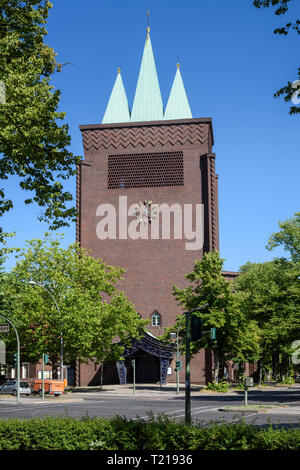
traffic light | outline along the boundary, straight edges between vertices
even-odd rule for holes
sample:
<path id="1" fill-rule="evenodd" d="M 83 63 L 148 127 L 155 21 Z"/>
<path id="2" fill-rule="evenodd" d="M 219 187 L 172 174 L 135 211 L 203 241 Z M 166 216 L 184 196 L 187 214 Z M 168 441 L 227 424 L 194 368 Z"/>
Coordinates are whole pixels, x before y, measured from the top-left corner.
<path id="1" fill-rule="evenodd" d="M 203 321 L 197 316 L 193 314 L 192 313 L 191 320 L 191 339 L 192 341 L 196 341 L 201 339 L 203 335 L 202 330 L 203 325 Z"/>
<path id="2" fill-rule="evenodd" d="M 16 367 L 17 365 L 17 353 L 14 353 L 13 356 L 13 366 Z"/>
<path id="3" fill-rule="evenodd" d="M 45 354 L 44 355 L 44 362 L 45 364 L 49 364 L 49 355 Z"/>
<path id="4" fill-rule="evenodd" d="M 132 367 L 135 367 L 135 359 L 131 360 L 131 363 Z"/>
<path id="5" fill-rule="evenodd" d="M 176 360 L 176 369 L 174 370 L 181 370 L 182 368 L 182 361 L 178 360 L 177 362 Z"/>

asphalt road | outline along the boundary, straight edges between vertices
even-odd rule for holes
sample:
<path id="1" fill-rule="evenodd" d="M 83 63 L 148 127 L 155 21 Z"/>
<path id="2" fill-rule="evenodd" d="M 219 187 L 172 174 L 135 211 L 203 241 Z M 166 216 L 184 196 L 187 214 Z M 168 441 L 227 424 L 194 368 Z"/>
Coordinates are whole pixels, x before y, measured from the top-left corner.
<path id="1" fill-rule="evenodd" d="M 108 395 L 100 393 L 74 394 L 75 401 L 67 400 L 63 401 L 47 399 L 43 402 L 38 398 L 34 400 L 23 398 L 21 403 L 17 404 L 14 398 L 9 399 L 4 397 L 0 401 L 0 419 L 16 417 L 21 418 L 26 418 L 46 416 L 93 417 L 119 415 L 134 419 L 138 417 L 147 419 L 150 411 L 156 416 L 163 413 L 177 419 L 184 419 L 185 411 L 184 394 L 180 397 L 174 396 L 153 395 L 149 393 L 147 397 L 138 395 L 132 396 Z M 211 422 L 236 422 L 243 418 L 246 422 L 255 424 L 257 426 L 264 426 L 270 424 L 291 427 L 300 426 L 300 395 L 299 390 L 289 390 L 275 391 L 251 391 L 248 396 L 248 404 L 265 404 L 272 405 L 287 404 L 289 409 L 275 408 L 266 412 L 254 413 L 250 411 L 245 414 L 234 412 L 223 412 L 218 409 L 228 406 L 235 406 L 244 404 L 243 392 L 235 395 L 198 395 L 191 398 L 192 420 L 197 422 L 201 421 L 202 425 L 207 425 Z"/>

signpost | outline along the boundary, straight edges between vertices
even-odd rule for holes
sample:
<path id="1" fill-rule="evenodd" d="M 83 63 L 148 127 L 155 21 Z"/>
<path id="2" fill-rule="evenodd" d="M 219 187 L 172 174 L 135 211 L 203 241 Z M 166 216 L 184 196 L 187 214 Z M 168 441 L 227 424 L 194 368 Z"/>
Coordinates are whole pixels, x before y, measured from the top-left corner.
<path id="1" fill-rule="evenodd" d="M 253 378 L 251 377 L 245 377 L 244 380 L 244 406 L 247 406 L 248 404 L 248 387 L 254 386 L 253 385 Z"/>
<path id="2" fill-rule="evenodd" d="M 173 338 L 175 337 L 176 339 L 176 365 L 175 369 L 176 373 L 176 381 L 177 395 L 179 395 L 179 372 L 182 368 L 182 364 L 180 360 L 179 341 L 179 327 L 177 330 L 177 333 L 170 333 L 170 337 Z"/>
<path id="3" fill-rule="evenodd" d="M 135 375 L 135 360 L 134 358 L 131 362 L 133 369 L 133 394 L 135 394 L 135 380 L 136 382 Z"/>
<path id="4" fill-rule="evenodd" d="M 0 333 L 9 333 L 9 324 L 1 324 L 0 327 Z"/>

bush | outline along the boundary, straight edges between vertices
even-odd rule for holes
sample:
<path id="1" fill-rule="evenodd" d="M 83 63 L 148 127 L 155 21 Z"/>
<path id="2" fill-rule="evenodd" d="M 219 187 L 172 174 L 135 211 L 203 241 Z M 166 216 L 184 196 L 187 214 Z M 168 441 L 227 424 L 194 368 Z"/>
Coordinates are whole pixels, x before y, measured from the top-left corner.
<path id="1" fill-rule="evenodd" d="M 217 382 L 208 383 L 207 387 L 205 388 L 208 390 L 219 392 L 227 392 L 229 388 L 229 387 L 228 383 L 224 380 Z"/>
<path id="2" fill-rule="evenodd" d="M 288 377 L 284 377 L 280 382 L 279 380 L 278 384 L 291 385 L 295 383 L 295 381 L 293 377 L 291 376 L 286 376 Z"/>
<path id="3" fill-rule="evenodd" d="M 243 421 L 236 423 L 213 424 L 203 427 L 199 423 L 187 426 L 163 414 L 155 419 L 150 413 L 147 419 L 128 420 L 122 417 L 106 418 L 84 418 L 78 419 L 57 417 L 35 418 L 26 420 L 16 419 L 0 420 L 0 450 L 144 450 L 285 450 L 299 450 L 300 444 L 300 429 L 295 428 L 286 430 L 277 427 L 260 429 Z"/>

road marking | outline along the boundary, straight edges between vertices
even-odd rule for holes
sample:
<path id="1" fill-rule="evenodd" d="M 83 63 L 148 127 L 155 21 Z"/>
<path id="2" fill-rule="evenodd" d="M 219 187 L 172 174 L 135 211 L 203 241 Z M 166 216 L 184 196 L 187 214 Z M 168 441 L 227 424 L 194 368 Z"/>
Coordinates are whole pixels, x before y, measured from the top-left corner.
<path id="1" fill-rule="evenodd" d="M 199 413 L 212 410 L 212 409 L 215 410 L 219 408 L 210 408 L 209 405 L 205 405 L 207 406 L 193 408 L 195 409 L 194 410 L 200 409 L 202 411 L 193 411 L 191 414 Z M 163 412 L 164 415 L 175 414 L 185 411 L 184 409 L 179 409 L 181 410 L 175 410 L 167 412 Z M 135 419 L 144 419 L 148 417 L 149 416 L 141 416 L 143 417 L 132 418 Z M 185 415 L 184 413 L 183 415 L 177 416 L 176 417 L 186 416 Z M 160 413 L 159 411 L 156 415 Z M 208 408 L 209 409 L 204 409 L 204 408 Z"/>
<path id="2" fill-rule="evenodd" d="M 13 404 L 11 408 L 1 409 L 0 407 L 0 412 L 13 411 L 13 412 L 21 410 L 20 411 L 26 410 L 29 408 L 43 408 L 45 405 L 45 404 L 35 404 L 29 405 L 29 404 L 24 407 L 13 407 Z M 48 403 L 50 404 L 46 404 L 46 406 L 49 407 L 61 406 L 65 406 L 67 404 L 59 403 L 61 404 L 55 403 L 57 404 Z M 74 402 L 71 404 L 75 404 Z M 78 403 L 77 401 L 76 403 Z"/>
<path id="3" fill-rule="evenodd" d="M 199 411 L 191 411 L 191 415 L 205 412 L 218 410 L 220 408 L 218 407 L 216 408 L 211 408 Z M 176 417 L 181 417 L 185 416 L 185 414 L 183 415 L 178 416 Z"/>

